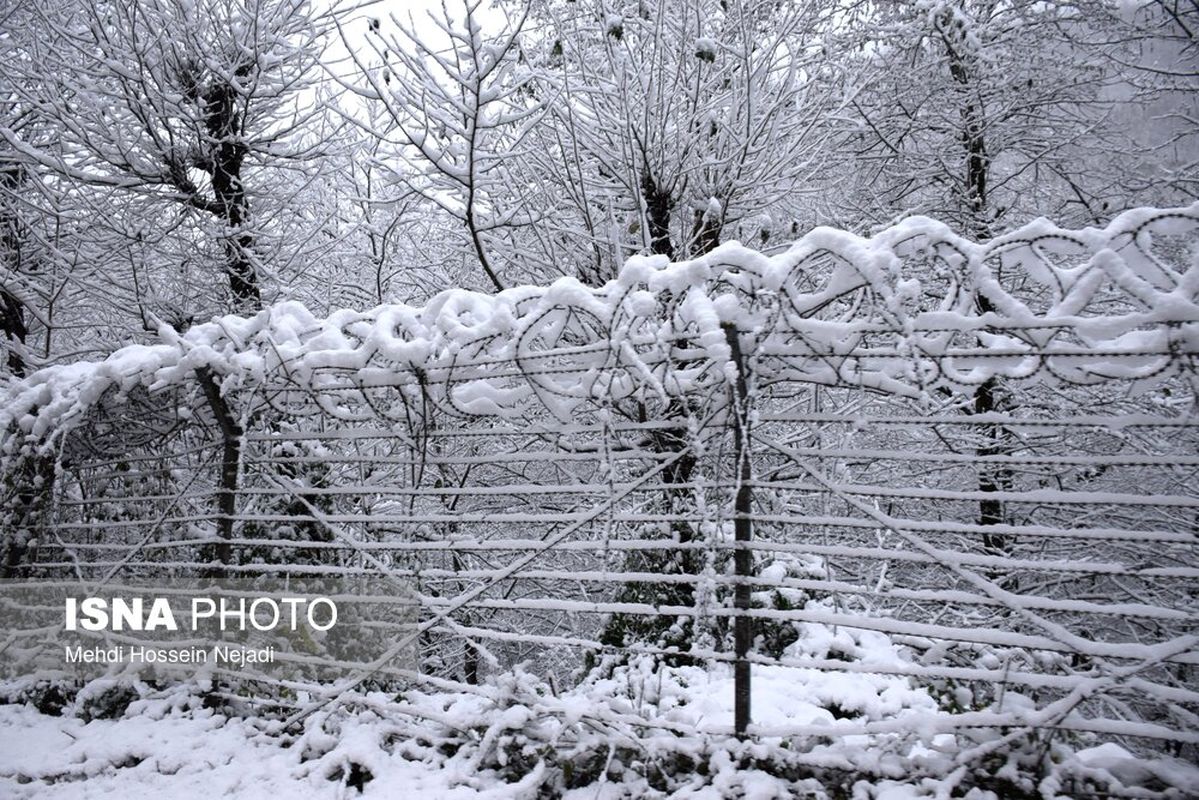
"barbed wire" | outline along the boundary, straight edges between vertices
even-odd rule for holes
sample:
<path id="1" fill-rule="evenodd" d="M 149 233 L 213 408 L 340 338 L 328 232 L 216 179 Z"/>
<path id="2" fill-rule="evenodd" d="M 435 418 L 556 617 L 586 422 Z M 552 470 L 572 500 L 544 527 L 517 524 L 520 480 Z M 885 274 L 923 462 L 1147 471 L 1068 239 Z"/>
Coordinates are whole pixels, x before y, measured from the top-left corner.
<path id="1" fill-rule="evenodd" d="M 1038 689 L 1033 725 L 1196 743 L 1199 714 L 1199 415 L 1196 410 L 1199 309 L 1191 272 L 1167 286 L 1138 273 L 1137 257 L 1156 228 L 1199 238 L 1199 208 L 1134 214 L 1101 231 L 1061 232 L 1041 224 L 987 245 L 965 242 L 928 219 L 866 239 L 824 230 L 769 258 L 732 246 L 687 264 L 634 263 L 604 290 L 563 283 L 493 296 L 451 292 L 430 309 L 390 306 L 318 321 L 291 303 L 249 319 L 226 318 L 100 362 L 42 371 L 5 389 L 0 442 L 7 569 L 30 580 L 200 574 L 378 577 L 414 588 L 423 616 L 404 641 L 439 654 L 425 673 L 394 668 L 386 656 L 350 665 L 356 676 L 400 676 L 441 686 L 470 686 L 453 646 L 485 652 L 497 670 L 539 654 L 550 668 L 590 654 L 728 663 L 727 627 L 739 619 L 798 638 L 808 625 L 876 632 L 920 655 L 882 665 L 757 648 L 752 664 Z M 1038 313 L 1016 296 L 1029 266 L 1006 286 L 986 266 L 1000 257 L 1054 271 Z M 963 256 L 948 287 L 930 299 L 904 270 L 940 247 Z M 622 619 L 698 631 L 688 647 L 668 645 L 660 632 L 613 641 Z M 1011 717 L 961 710 L 946 715 L 948 728 L 1011 725 Z M 1103 698 L 1136 695 L 1139 719 L 1105 717 Z M 295 719 L 334 699 L 321 686 L 289 685 L 321 699 L 294 707 Z M 740 424 L 732 386 L 746 377 L 750 414 Z M 1054 241 L 1075 249 L 1069 270 L 1049 263 Z M 740 475 L 733 456 L 739 426 L 753 475 Z M 985 651 L 1022 659 L 1010 670 L 983 663 Z M 738 552 L 751 554 L 752 574 L 732 574 Z M 749 585 L 753 606 L 734 607 L 736 588 Z M 1054 717 L 1071 697 L 1087 712 Z M 217 387 L 218 405 L 204 392 L 204 369 Z M 735 541 L 737 523 L 752 526 L 752 541 Z M 672 725 L 633 714 L 621 724 Z M 748 509 L 733 506 L 743 488 L 754 494 Z M 812 272 L 821 259 L 838 262 L 825 276 Z M 808 726 L 839 737 L 849 728 Z M 1001 311 L 980 313 L 979 295 Z"/>

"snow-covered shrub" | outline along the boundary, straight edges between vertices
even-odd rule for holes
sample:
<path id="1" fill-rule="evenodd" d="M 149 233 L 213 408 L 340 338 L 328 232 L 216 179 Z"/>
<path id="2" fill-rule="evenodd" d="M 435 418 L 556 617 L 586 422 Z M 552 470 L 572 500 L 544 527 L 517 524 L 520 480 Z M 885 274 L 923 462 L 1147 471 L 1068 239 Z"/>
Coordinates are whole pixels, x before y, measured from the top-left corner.
<path id="1" fill-rule="evenodd" d="M 619 613 L 609 615 L 599 639 L 601 644 L 619 650 L 640 644 L 667 651 L 661 656 L 667 664 L 687 663 L 696 635 L 694 617 Z M 651 451 L 676 457 L 663 473 L 663 482 L 670 485 L 685 484 L 697 477 L 698 457 L 687 449 L 697 447 L 695 432 L 689 429 L 686 420 L 697 410 L 687 401 L 672 401 L 662 409 L 663 417 L 677 422 L 677 426 L 651 431 L 647 438 Z M 640 529 L 636 532 L 644 537 L 688 544 L 698 541 L 701 535 L 708 535 L 705 526 L 696 526 L 691 522 L 702 499 L 692 490 L 667 488 L 649 502 L 649 510 L 678 516 L 674 521 Z M 703 569 L 703 554 L 693 549 L 664 547 L 650 550 L 632 550 L 625 558 L 622 572 L 688 577 L 700 574 Z M 637 581 L 623 583 L 613 599 L 617 602 L 692 609 L 696 604 L 696 585 L 687 581 Z"/>
<path id="2" fill-rule="evenodd" d="M 745 743 L 712 731 L 727 723 L 732 711 L 721 702 L 724 677 L 696 667 L 667 667 L 647 658 L 618 667 L 611 676 L 558 695 L 537 677 L 517 668 L 468 692 L 408 690 L 401 695 L 355 693 L 308 716 L 299 727 L 284 729 L 251 713 L 239 718 L 207 708 L 196 686 L 161 690 L 136 687 L 140 695 L 111 718 L 54 717 L 0 704 L 0 727 L 18 723 L 37 743 L 64 732 L 62 753 L 43 753 L 0 774 L 0 792 L 15 774 L 19 786 L 87 776 L 94 787 L 133 788 L 166 775 L 200 775 L 231 797 L 257 799 L 262 785 L 313 798 L 398 796 L 540 798 L 644 797 L 669 798 L 822 798 L 826 800 L 917 800 L 937 798 L 988 800 L 1083 797 L 1097 794 L 1182 799 L 1199 780 L 1199 769 L 1176 759 L 1138 755 L 1116 744 L 1069 743 L 1051 733 L 979 728 L 938 734 L 935 700 L 906 678 L 787 668 L 761 672 L 754 702 L 766 713 L 762 734 Z M 790 655 L 852 651 L 867 664 L 906 658 L 903 650 L 879 635 L 811 628 Z M 770 724 L 807 718 L 821 725 L 860 726 L 863 719 L 875 722 L 875 732 L 840 735 L 772 735 Z M 859 719 L 835 721 L 829 702 L 855 709 Z M 90 689 L 95 700 L 106 697 L 114 685 L 100 681 Z"/>
<path id="3" fill-rule="evenodd" d="M 42 453 L 32 452 L 32 448 L 22 448 L 22 452 L 3 461 L 3 468 L 0 472 L 0 531 L 4 532 L 0 540 L 0 578 L 11 578 L 17 575 L 21 566 L 26 563 L 38 544 L 38 530 L 45 525 L 45 516 L 50 508 L 55 472 L 54 458 Z"/>
<path id="4" fill-rule="evenodd" d="M 28 679 L 19 681 L 10 681 L 0 685 L 0 705 L 13 704 L 29 705 L 46 715 L 59 716 L 71 705 L 80 687 L 74 681 L 65 679 Z"/>
<path id="5" fill-rule="evenodd" d="M 817 557 L 798 554 L 779 554 L 770 563 L 754 571 L 760 584 L 773 585 L 771 588 L 754 592 L 751 596 L 752 608 L 785 611 L 804 608 L 809 602 L 820 598 L 821 593 L 786 585 L 788 580 L 805 579 L 827 579 L 828 575 L 823 560 Z M 800 638 L 801 628 L 793 622 L 777 618 L 754 618 L 754 651 L 778 659 Z"/>
<path id="6" fill-rule="evenodd" d="M 717 51 L 717 44 L 712 38 L 702 37 L 696 40 L 695 49 L 695 56 L 700 60 L 710 64 L 715 62 Z"/>
<path id="7" fill-rule="evenodd" d="M 114 679 L 96 679 L 89 682 L 78 691 L 73 704 L 73 712 L 86 722 L 96 719 L 117 719 L 124 715 L 132 703 L 140 697 L 139 687 L 134 681 Z"/>
<path id="8" fill-rule="evenodd" d="M 317 440 L 297 439 L 289 437 L 269 442 L 261 470 L 266 473 L 260 476 L 246 475 L 243 480 L 255 478 L 274 493 L 256 496 L 257 507 L 251 506 L 248 511 L 259 514 L 287 517 L 286 521 L 263 522 L 248 520 L 242 525 L 242 539 L 280 540 L 281 547 L 262 545 L 246 548 L 240 559 L 241 563 L 269 563 L 314 564 L 326 563 L 333 551 L 297 546 L 301 542 L 328 542 L 333 540 L 332 532 L 314 515 L 318 513 L 328 514 L 334 511 L 334 497 L 320 491 L 333 485 L 330 465 L 320 459 L 329 455 L 326 448 Z M 274 433 L 293 436 L 298 428 L 293 420 L 277 418 L 273 420 L 263 420 L 258 424 Z M 289 488 L 292 492 L 280 493 L 280 485 Z"/>

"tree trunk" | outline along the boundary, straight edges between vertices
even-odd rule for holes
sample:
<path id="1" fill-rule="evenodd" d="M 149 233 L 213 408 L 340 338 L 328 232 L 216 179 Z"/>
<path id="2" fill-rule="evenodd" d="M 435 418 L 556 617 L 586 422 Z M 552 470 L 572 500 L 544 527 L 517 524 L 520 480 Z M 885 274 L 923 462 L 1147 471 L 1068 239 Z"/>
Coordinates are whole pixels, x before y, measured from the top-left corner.
<path id="1" fill-rule="evenodd" d="M 691 239 L 693 255 L 700 256 L 712 251 L 720 244 L 720 237 L 723 225 L 722 220 L 717 216 L 697 209 L 694 215 Z"/>
<path id="2" fill-rule="evenodd" d="M 242 170 L 247 148 L 240 138 L 241 117 L 236 108 L 238 94 L 233 86 L 218 79 L 205 93 L 205 124 L 212 146 L 207 166 L 211 178 L 215 202 L 214 210 L 228 228 L 224 245 L 226 256 L 225 270 L 237 310 L 251 313 L 261 308 L 261 291 L 251 258 L 254 235 L 245 227 L 249 217 L 249 205 L 242 180 Z M 247 77 L 251 69 L 247 66 L 238 69 L 235 74 L 240 78 Z"/>
<path id="3" fill-rule="evenodd" d="M 961 138 L 965 158 L 963 178 L 967 233 L 978 242 L 984 241 L 991 236 L 987 210 L 990 161 L 986 146 L 984 109 L 977 99 L 978 79 L 959 32 L 943 16 L 938 25 L 945 46 L 951 76 L 961 88 L 964 97 L 960 111 L 962 123 Z M 981 415 L 996 412 L 1002 407 L 1002 384 L 997 378 L 989 378 L 974 391 L 972 413 Z M 1010 468 L 980 462 L 977 481 L 979 491 L 990 494 L 1009 489 L 1012 483 L 1012 472 Z M 989 424 L 980 427 L 980 433 L 988 442 L 976 448 L 976 455 L 981 458 L 1004 454 L 1007 449 L 1002 445 L 1007 433 L 1001 425 Z M 987 498 L 979 501 L 978 523 L 981 527 L 1001 524 L 1005 521 L 1004 504 L 1000 500 Z M 1008 537 L 1000 534 L 983 534 L 983 547 L 986 554 L 1003 556 L 1010 553 Z M 987 296 L 976 295 L 976 305 L 981 314 L 992 312 L 994 308 Z"/>
<path id="4" fill-rule="evenodd" d="M 9 373 L 16 377 L 23 377 L 26 372 L 26 366 L 22 353 L 28 334 L 28 328 L 25 318 L 25 311 L 20 301 L 9 291 L 0 287 L 0 332 L 9 343 L 7 365 Z M 5 209 L 2 221 L 3 231 L 0 241 L 6 266 L 11 273 L 18 274 L 20 269 L 20 240 L 16 215 L 9 209 Z M 20 178 L 18 165 L 9 165 L 0 170 L 0 188 L 7 193 L 14 191 Z"/>
<path id="5" fill-rule="evenodd" d="M 673 206 L 673 201 L 668 190 L 659 185 L 647 164 L 642 170 L 641 187 L 645 207 L 652 254 L 666 254 L 672 261 L 676 256 L 670 233 L 670 219 Z"/>
<path id="6" fill-rule="evenodd" d="M 231 563 L 232 549 L 229 540 L 233 538 L 233 526 L 235 520 L 242 430 L 225 401 L 211 372 L 206 366 L 196 370 L 198 381 L 218 424 L 222 438 L 222 459 L 217 501 L 217 527 L 218 541 L 211 549 L 206 577 L 224 577 L 224 567 Z"/>

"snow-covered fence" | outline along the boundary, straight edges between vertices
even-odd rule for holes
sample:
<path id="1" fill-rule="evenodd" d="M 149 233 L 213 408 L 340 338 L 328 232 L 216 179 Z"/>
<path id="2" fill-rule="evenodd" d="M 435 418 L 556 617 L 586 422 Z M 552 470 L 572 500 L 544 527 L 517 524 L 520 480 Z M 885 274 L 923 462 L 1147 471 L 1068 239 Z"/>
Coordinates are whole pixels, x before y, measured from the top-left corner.
<path id="1" fill-rule="evenodd" d="M 816 670 L 917 682 L 941 705 L 931 732 L 1021 726 L 1198 744 L 1199 420 L 1194 407 L 1199 328 L 1199 207 L 1126 213 L 1104 229 L 1061 230 L 1042 220 L 985 244 L 966 241 L 934 221 L 914 217 L 869 239 L 820 228 L 771 258 L 731 243 L 689 263 L 634 257 L 614 282 L 594 290 L 569 279 L 487 295 L 451 290 L 420 309 L 397 304 L 318 317 L 288 302 L 249 318 L 226 317 L 119 351 L 104 361 L 45 368 L 3 390 L 3 573 L 6 577 L 228 574 L 376 574 L 414 588 L 422 604 L 420 675 L 376 663 L 378 675 L 466 688 L 530 658 L 555 682 L 636 657 L 678 667 Z M 838 699 L 812 720 L 754 712 L 757 735 L 845 736 L 914 726 Z M 629 711 L 642 725 L 677 727 L 674 715 L 641 707 Z"/>

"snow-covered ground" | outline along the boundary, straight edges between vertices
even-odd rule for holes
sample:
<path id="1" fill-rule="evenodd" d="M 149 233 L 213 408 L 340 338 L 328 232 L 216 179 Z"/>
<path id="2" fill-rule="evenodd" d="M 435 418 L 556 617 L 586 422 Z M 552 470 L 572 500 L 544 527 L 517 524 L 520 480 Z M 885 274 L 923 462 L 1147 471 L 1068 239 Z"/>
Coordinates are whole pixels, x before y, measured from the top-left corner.
<path id="1" fill-rule="evenodd" d="M 421 758 L 417 742 L 391 742 L 386 749 L 381 744 L 392 730 L 387 722 L 370 713 L 359 722 L 343 721 L 340 738 L 325 753 L 314 757 L 316 735 L 290 738 L 265 735 L 255 722 L 199 710 L 86 722 L 74 716 L 47 716 L 28 706 L 0 705 L 0 795 L 9 798 L 108 798 L 154 797 L 178 800 L 221 798 L 343 798 L 352 797 L 444 799 L 562 797 L 571 800 L 604 800 L 627 797 L 723 798 L 740 797 L 762 800 L 793 797 L 801 785 L 818 795 L 866 800 L 904 800 L 948 796 L 952 781 L 914 774 L 909 778 L 852 779 L 840 787 L 779 777 L 763 769 L 740 766 L 732 749 L 712 748 L 706 775 L 678 775 L 680 785 L 667 792 L 656 790 L 643 778 L 606 774 L 587 785 L 563 790 L 544 763 L 533 765 L 521 779 L 473 764 L 475 751 L 457 757 Z M 1110 788 L 1147 783 L 1166 788 L 1164 796 L 1184 797 L 1199 784 L 1199 769 L 1181 762 L 1139 760 L 1117 745 L 1110 743 L 1077 752 L 1066 773 L 1087 777 Z M 1000 798 L 1004 795 L 973 787 L 954 797 Z"/>
<path id="2" fill-rule="evenodd" d="M 635 658 L 560 694 L 526 671 L 499 674 L 473 692 L 362 693 L 320 710 L 285 732 L 265 716 L 224 714 L 208 708 L 194 686 L 155 691 L 136 686 L 143 696 L 106 719 L 89 719 L 98 694 L 85 690 L 56 717 L 17 702 L 0 706 L 0 796 L 16 798 L 423 798 L 568 798 L 574 800 L 634 797 L 782 799 L 799 796 L 877 800 L 954 797 L 982 800 L 1012 796 L 1068 797 L 1099 790 L 1120 796 L 1184 797 L 1199 784 L 1199 769 L 1176 759 L 1137 757 L 1116 743 L 986 728 L 951 732 L 950 715 L 928 689 L 905 677 L 774 666 L 755 668 L 753 703 L 760 736 L 746 744 L 722 734 L 732 723 L 732 678 L 727 665 L 666 667 Z M 881 634 L 811 626 L 788 654 L 820 657 L 835 649 L 862 664 L 895 662 L 905 654 Z M 844 735 L 816 735 L 840 727 Z M 782 734 L 808 727 L 809 735 Z"/>

